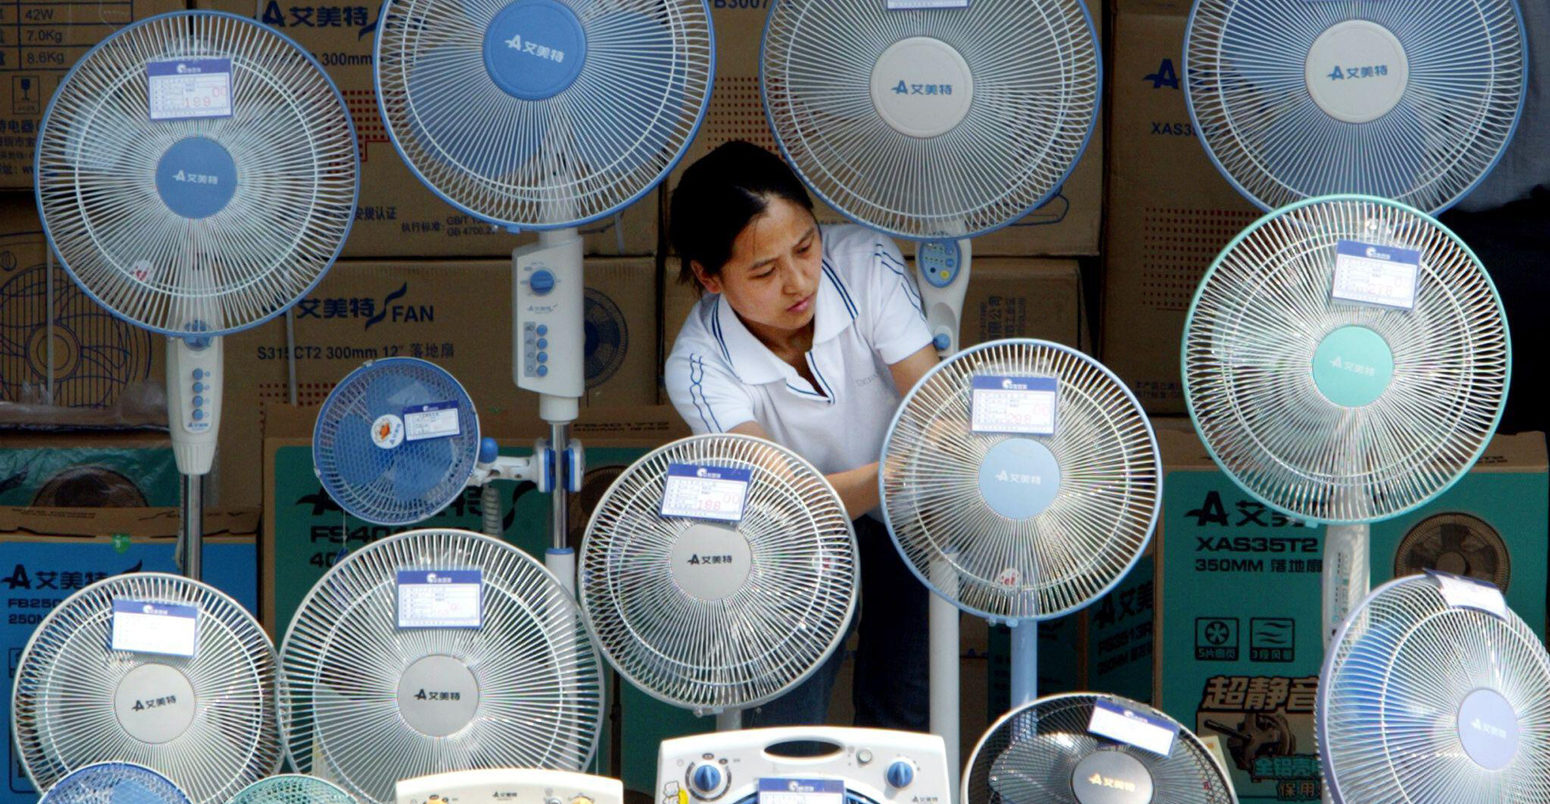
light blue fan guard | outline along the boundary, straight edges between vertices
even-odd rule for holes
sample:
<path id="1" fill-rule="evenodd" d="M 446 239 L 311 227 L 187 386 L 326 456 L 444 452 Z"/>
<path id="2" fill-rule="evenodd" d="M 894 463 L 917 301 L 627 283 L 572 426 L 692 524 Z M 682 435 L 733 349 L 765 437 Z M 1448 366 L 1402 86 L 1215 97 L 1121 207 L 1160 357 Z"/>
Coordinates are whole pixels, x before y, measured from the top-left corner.
<path id="1" fill-rule="evenodd" d="M 240 790 L 227 804 L 358 804 L 357 800 L 345 790 L 334 784 L 317 777 L 303 774 L 278 774 L 257 781 Z"/>
<path id="2" fill-rule="evenodd" d="M 1281 0 L 1196 0 L 1185 41 L 1186 98 L 1195 129 L 1212 160 L 1241 193 L 1267 211 L 1310 197 L 1341 193 L 1357 193 L 1394 199 L 1427 212 L 1441 212 L 1467 194 L 1496 164 L 1514 133 L 1527 90 L 1527 42 L 1516 0 L 1472 0 L 1296 2 Z"/>
<path id="3" fill-rule="evenodd" d="M 383 6 L 374 52 L 376 88 L 383 119 L 394 146 L 415 175 L 446 202 L 482 220 L 514 228 L 552 229 L 577 226 L 616 212 L 644 195 L 676 165 L 705 115 L 716 57 L 708 7 L 700 0 L 391 0 Z"/>
<path id="4" fill-rule="evenodd" d="M 474 471 L 480 448 L 479 420 L 471 398 L 457 380 L 435 364 L 415 358 L 394 357 L 369 362 L 347 375 L 331 392 L 320 409 L 313 434 L 314 468 L 325 490 L 347 513 L 374 524 L 396 525 L 411 524 L 431 517 L 463 493 Z M 439 416 L 443 424 L 428 436 L 416 431 L 417 415 L 421 420 Z"/>
<path id="5" fill-rule="evenodd" d="M 44 793 L 39 804 L 192 804 L 191 799 L 168 778 L 145 766 L 127 762 L 104 762 L 84 766 L 64 776 Z"/>

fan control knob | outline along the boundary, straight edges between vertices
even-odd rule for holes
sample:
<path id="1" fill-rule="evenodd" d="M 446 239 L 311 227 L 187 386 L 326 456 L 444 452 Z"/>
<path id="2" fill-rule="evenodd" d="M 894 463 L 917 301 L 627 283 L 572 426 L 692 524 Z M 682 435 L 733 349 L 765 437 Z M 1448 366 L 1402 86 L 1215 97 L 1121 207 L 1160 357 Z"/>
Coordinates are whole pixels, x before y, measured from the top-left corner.
<path id="1" fill-rule="evenodd" d="M 691 770 L 689 778 L 689 785 L 696 798 L 704 800 L 712 800 L 717 798 L 725 792 L 727 785 L 727 774 L 720 768 L 711 764 L 701 764 L 696 766 Z"/>
<path id="2" fill-rule="evenodd" d="M 901 789 L 909 786 L 914 781 L 915 773 L 915 766 L 907 760 L 899 759 L 890 764 L 885 774 L 888 784 L 894 788 Z"/>
<path id="3" fill-rule="evenodd" d="M 555 277 L 550 271 L 540 269 L 532 274 L 529 280 L 529 284 L 532 292 L 538 295 L 545 295 L 551 291 L 555 285 Z"/>
<path id="4" fill-rule="evenodd" d="M 938 350 L 945 350 L 950 346 L 951 340 L 950 336 L 944 332 L 940 332 L 933 336 L 933 346 Z"/>

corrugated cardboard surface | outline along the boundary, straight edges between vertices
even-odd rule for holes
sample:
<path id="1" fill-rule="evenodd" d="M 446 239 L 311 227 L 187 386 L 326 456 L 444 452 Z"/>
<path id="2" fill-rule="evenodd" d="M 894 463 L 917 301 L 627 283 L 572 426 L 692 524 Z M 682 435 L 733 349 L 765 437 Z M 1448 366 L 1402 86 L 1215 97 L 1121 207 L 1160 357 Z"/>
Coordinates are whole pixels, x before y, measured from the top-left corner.
<path id="1" fill-rule="evenodd" d="M 0 434 L 0 505 L 72 508 L 177 506 L 181 496 L 181 478 L 175 465 L 169 437 L 165 432 L 131 431 L 19 432 Z"/>

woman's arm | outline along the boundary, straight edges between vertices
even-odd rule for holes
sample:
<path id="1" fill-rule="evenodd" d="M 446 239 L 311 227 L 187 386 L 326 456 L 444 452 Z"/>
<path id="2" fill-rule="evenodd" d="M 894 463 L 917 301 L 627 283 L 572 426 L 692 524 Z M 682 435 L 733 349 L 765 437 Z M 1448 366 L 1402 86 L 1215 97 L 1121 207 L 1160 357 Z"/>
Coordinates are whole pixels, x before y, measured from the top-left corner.
<path id="1" fill-rule="evenodd" d="M 848 516 L 854 520 L 879 505 L 877 463 L 873 462 L 854 469 L 825 475 L 838 494 Z M 730 428 L 729 432 L 773 440 L 757 421 L 747 421 Z"/>

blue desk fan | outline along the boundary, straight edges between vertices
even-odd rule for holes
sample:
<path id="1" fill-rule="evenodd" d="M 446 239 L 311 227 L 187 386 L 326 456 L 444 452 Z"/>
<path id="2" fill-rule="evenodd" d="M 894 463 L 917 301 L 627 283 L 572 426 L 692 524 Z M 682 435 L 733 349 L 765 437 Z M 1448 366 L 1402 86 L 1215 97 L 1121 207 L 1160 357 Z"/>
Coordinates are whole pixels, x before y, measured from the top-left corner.
<path id="1" fill-rule="evenodd" d="M 153 770 L 131 762 L 103 762 L 82 767 L 66 775 L 45 791 L 38 804 L 193 804 L 188 796 L 170 780 Z"/>
<path id="2" fill-rule="evenodd" d="M 1527 89 L 1527 44 L 1516 0 L 1464 0 L 1308 2 L 1277 0 L 1197 0 L 1191 14 L 1184 47 L 1185 93 L 1195 130 L 1218 168 L 1244 196 L 1267 211 L 1307 198 L 1339 193 L 1354 193 L 1391 198 L 1434 215 L 1462 198 L 1494 167 L 1514 133 Z"/>
<path id="3" fill-rule="evenodd" d="M 581 450 L 568 448 L 568 430 L 584 390 L 584 298 L 581 243 L 576 227 L 616 212 L 642 197 L 676 165 L 703 118 L 713 74 L 714 44 L 705 0 L 516 0 L 474 4 L 459 0 L 390 0 L 383 6 L 374 52 L 376 88 L 384 123 L 396 149 L 414 174 L 443 200 L 476 218 L 515 230 L 538 230 L 539 243 L 513 251 L 513 377 L 518 387 L 540 393 L 540 414 L 551 426 L 551 437 L 539 460 L 578 466 L 555 473 L 580 478 Z M 564 495 L 580 487 L 560 485 L 553 494 L 550 567 L 574 587 L 574 554 L 566 547 L 568 506 Z"/>
<path id="4" fill-rule="evenodd" d="M 218 12 L 194 11 L 163 14 L 123 27 L 84 55 L 63 79 L 40 124 L 35 165 L 36 197 L 45 233 L 66 270 L 84 291 L 111 313 L 133 324 L 168 336 L 168 421 L 179 471 L 185 476 L 180 551 L 184 573 L 199 577 L 203 479 L 212 467 L 221 408 L 222 366 L 220 336 L 250 328 L 281 314 L 315 286 L 338 255 L 355 214 L 358 163 L 354 128 L 338 90 L 313 58 L 288 38 L 250 19 Z"/>

